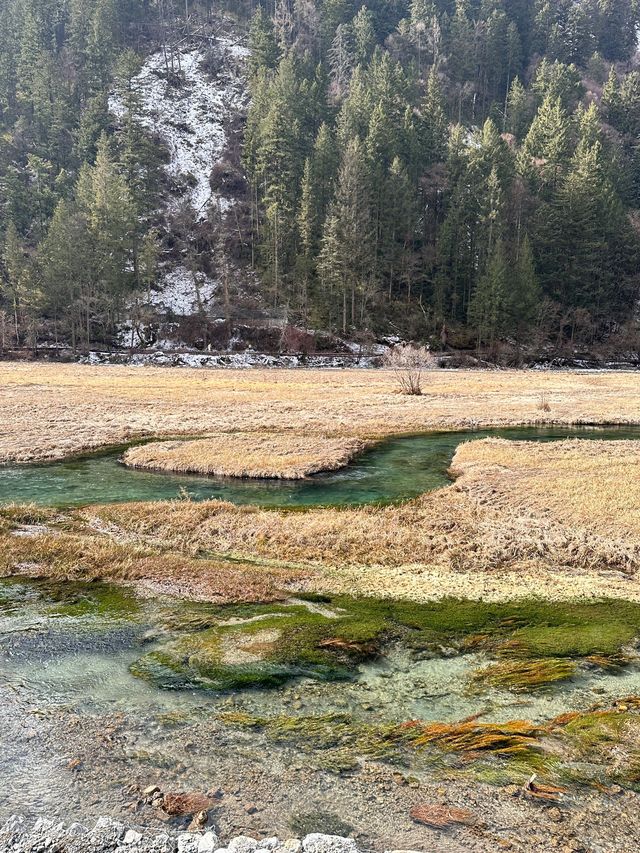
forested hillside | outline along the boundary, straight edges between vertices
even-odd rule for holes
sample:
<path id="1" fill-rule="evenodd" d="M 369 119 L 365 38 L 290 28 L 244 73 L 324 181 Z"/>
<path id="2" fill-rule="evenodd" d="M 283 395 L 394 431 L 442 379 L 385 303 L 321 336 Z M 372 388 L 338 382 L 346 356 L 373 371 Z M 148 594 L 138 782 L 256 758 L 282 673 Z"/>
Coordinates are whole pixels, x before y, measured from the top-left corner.
<path id="1" fill-rule="evenodd" d="M 639 10 L 634 0 L 367 0 L 271 0 L 267 2 L 171 0 L 5 0 L 0 10 L 0 234 L 2 241 L 2 347 L 61 341 L 77 345 L 152 343 L 163 337 L 200 346 L 228 346 L 242 324 L 304 328 L 346 336 L 391 335 L 465 347 L 494 347 L 500 340 L 531 347 L 572 345 L 637 350 L 640 242 L 640 71 L 635 67 Z M 246 80 L 251 106 L 242 99 L 197 104 L 202 115 L 226 109 L 221 144 L 207 148 L 206 130 L 189 125 L 193 99 L 229 83 L 230 65 Z M 185 121 L 171 117 L 171 127 L 187 140 L 171 147 L 166 125 L 149 119 L 141 85 L 145 73 L 177 93 Z M 188 312 L 158 310 L 157 294 L 173 276 L 186 274 L 195 282 L 197 301 Z M 191 172 L 199 151 L 212 159 L 202 177 Z M 192 150 L 182 173 L 175 152 Z M 196 62 L 203 81 L 187 77 Z M 205 282 L 211 298 L 200 297 Z"/>

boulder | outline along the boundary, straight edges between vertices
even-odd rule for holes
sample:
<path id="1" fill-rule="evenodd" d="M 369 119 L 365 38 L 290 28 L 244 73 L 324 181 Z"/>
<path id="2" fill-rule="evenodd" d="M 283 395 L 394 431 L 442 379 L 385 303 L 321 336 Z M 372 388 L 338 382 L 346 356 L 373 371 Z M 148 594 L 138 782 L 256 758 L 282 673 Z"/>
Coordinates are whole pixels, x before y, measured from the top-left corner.
<path id="1" fill-rule="evenodd" d="M 177 849 L 178 853 L 198 853 L 198 846 L 200 838 L 200 835 L 195 833 L 187 832 L 179 835 L 177 839 Z"/>
<path id="2" fill-rule="evenodd" d="M 219 838 L 214 832 L 208 831 L 201 836 L 199 840 L 197 849 L 198 853 L 214 853 L 219 847 Z"/>
<path id="3" fill-rule="evenodd" d="M 357 845 L 353 839 L 331 835 L 326 835 L 318 833 L 313 833 L 306 836 L 302 842 L 302 846 L 304 853 L 358 853 Z"/>
<path id="4" fill-rule="evenodd" d="M 255 839 L 245 836 L 238 836 L 230 841 L 227 846 L 229 853 L 255 853 L 259 845 L 259 844 Z"/>
<path id="5" fill-rule="evenodd" d="M 120 822 L 107 817 L 100 817 L 89 834 L 95 846 L 101 845 L 107 849 L 110 845 L 114 847 L 124 837 L 126 830 L 125 825 Z"/>

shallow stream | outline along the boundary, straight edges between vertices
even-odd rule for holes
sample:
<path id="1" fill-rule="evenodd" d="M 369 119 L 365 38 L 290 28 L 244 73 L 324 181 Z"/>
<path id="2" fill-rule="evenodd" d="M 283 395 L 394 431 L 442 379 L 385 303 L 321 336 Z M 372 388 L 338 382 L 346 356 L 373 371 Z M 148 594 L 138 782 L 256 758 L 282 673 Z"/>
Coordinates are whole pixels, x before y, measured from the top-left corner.
<path id="1" fill-rule="evenodd" d="M 271 626 L 290 615 L 253 609 L 203 612 L 208 606 L 167 599 L 140 598 L 125 589 L 98 584 L 58 583 L 0 579 L 0 819 L 17 811 L 88 820 L 101 814 L 123 814 L 131 785 L 142 787 L 155 780 L 175 790 L 207 790 L 218 785 L 232 792 L 219 811 L 229 831 L 263 831 L 241 804 L 248 799 L 266 803 L 264 833 L 277 831 L 278 820 L 291 823 L 294 810 L 325 809 L 343 819 L 351 814 L 354 796 L 359 797 L 362 826 L 377 819 L 367 786 L 336 774 L 330 762 L 344 760 L 344 745 L 316 746 L 271 738 L 267 728 L 234 726 L 229 717 L 312 721 L 323 715 L 344 715 L 345 726 L 390 726 L 410 720 L 453 722 L 470 718 L 499 723 L 516 719 L 539 723 L 570 711 L 609 706 L 621 697 L 640 695 L 640 606 L 623 603 L 592 620 L 581 604 L 569 615 L 536 603 L 530 611 L 488 612 L 492 606 L 465 602 L 426 606 L 436 614 L 431 623 L 407 611 L 390 633 L 386 601 L 369 613 L 361 602 L 354 604 L 349 636 L 371 638 L 371 624 L 386 619 L 383 647 L 350 666 L 346 679 L 292 676 L 271 690 L 259 685 L 223 690 L 204 689 L 186 676 L 169 690 L 161 674 L 139 662 L 165 659 L 190 673 L 192 647 L 202 663 L 201 637 L 209 630 L 224 651 L 227 626 L 263 620 Z M 486 431 L 433 434 L 392 440 L 365 454 L 345 470 L 295 483 L 240 481 L 146 473 L 123 468 L 115 452 L 47 465 L 0 468 L 0 500 L 55 505 L 176 498 L 184 488 L 196 499 L 220 497 L 240 503 L 272 505 L 341 504 L 405 499 L 445 484 L 451 458 L 459 442 L 488 435 L 547 442 L 568 437 L 615 439 L 640 437 L 639 428 L 584 428 L 491 429 Z M 543 656 L 540 629 L 558 646 L 577 643 L 580 653 L 561 651 L 577 661 L 575 674 L 538 690 L 498 688 L 476 674 L 500 660 L 500 643 L 519 638 L 529 643 L 529 657 Z M 304 613 L 312 614 L 309 631 L 318 630 L 318 618 L 339 619 L 349 603 L 294 601 L 287 606 L 299 613 L 305 637 Z M 400 769 L 428 782 L 435 771 L 417 751 Z M 406 837 L 394 837 L 388 843 L 418 844 L 408 828 Z M 231 651 L 243 662 L 251 646 L 236 645 Z M 255 646 L 270 646 L 258 630 L 250 638 Z M 494 631 L 499 645 L 482 643 L 486 631 Z M 396 806 L 408 814 L 403 793 Z M 326 814 L 316 828 L 328 830 Z M 143 820 L 159 821 L 155 812 Z M 619 666 L 616 649 L 624 654 Z"/>
<path id="2" fill-rule="evenodd" d="M 60 795 L 55 784 L 68 778 L 66 765 L 49 751 L 52 768 L 30 759 L 38 752 L 35 722 L 44 720 L 53 732 L 59 720 L 73 718 L 75 735 L 116 717 L 131 762 L 179 764 L 183 772 L 199 774 L 217 760 L 215 750 L 205 758 L 197 751 L 191 755 L 184 744 L 200 742 L 220 729 L 220 714 L 239 712 L 261 718 L 309 718 L 338 713 L 357 723 L 384 725 L 413 720 L 452 722 L 476 716 L 484 723 L 524 718 L 538 723 L 569 711 L 609 705 L 618 697 L 640 694 L 640 660 L 632 634 L 640 631 L 640 606 L 628 605 L 623 614 L 627 661 L 620 669 L 594 666 L 583 656 L 574 677 L 535 691 L 499 689 L 473 679 L 473 674 L 497 659 L 491 649 L 467 651 L 459 643 L 481 631 L 496 631 L 500 644 L 532 628 L 522 621 L 530 612 L 536 631 L 551 631 L 550 637 L 557 638 L 558 626 L 564 619 L 589 619 L 588 613 L 550 607 L 548 613 L 535 604 L 531 611 L 501 606 L 433 604 L 426 633 L 417 633 L 410 610 L 400 615 L 400 640 L 385 641 L 379 654 L 354 665 L 346 681 L 293 677 L 275 689 L 259 687 L 221 691 L 192 688 L 162 689 L 162 681 L 132 675 L 131 665 L 181 641 L 201 656 L 200 638 L 218 624 L 233 640 L 239 627 L 251 642 L 260 642 L 260 633 L 254 631 L 267 619 L 285 621 L 290 614 L 309 613 L 311 632 L 327 623 L 331 632 L 352 600 L 342 599 L 323 605 L 298 600 L 271 608 L 267 614 L 261 605 L 244 606 L 241 611 L 167 599 L 140 598 L 126 590 L 101 584 L 56 584 L 48 582 L 0 580 L 0 694 L 12 701 L 0 701 L 0 731 L 27 733 L 27 753 L 19 762 L 8 741 L 0 754 L 0 775 L 6 785 L 0 800 L 0 813 L 8 807 L 5 798 L 15 805 L 16 791 L 46 799 Z M 248 751 L 255 757 L 265 746 L 261 734 L 229 731 L 225 735 L 226 760 L 242 762 Z M 353 601 L 355 619 L 347 630 L 364 629 L 379 613 Z M 277 748 L 271 744 L 264 755 L 269 762 L 276 761 Z M 56 736 L 56 748 L 65 756 L 66 744 Z M 159 741 L 164 740 L 164 758 L 157 759 Z M 609 619 L 601 609 L 593 619 Z M 133 769 L 122 767 L 122 779 Z M 114 783 L 107 772 L 106 787 Z M 426 636 L 428 643 L 415 643 Z"/>
<path id="3" fill-rule="evenodd" d="M 391 439 L 366 452 L 344 469 L 297 481 L 237 479 L 149 472 L 127 468 L 120 461 L 121 451 L 110 451 L 54 463 L 0 466 L 0 503 L 17 502 L 56 506 L 77 506 L 82 504 L 176 499 L 186 492 L 194 500 L 221 499 L 236 503 L 270 506 L 342 505 L 405 500 L 446 485 L 448 481 L 447 471 L 456 448 L 463 441 L 491 436 L 517 440 L 554 441 L 570 438 L 599 439 L 640 439 L 640 429 L 636 427 L 555 427 L 530 427 L 430 433 Z"/>

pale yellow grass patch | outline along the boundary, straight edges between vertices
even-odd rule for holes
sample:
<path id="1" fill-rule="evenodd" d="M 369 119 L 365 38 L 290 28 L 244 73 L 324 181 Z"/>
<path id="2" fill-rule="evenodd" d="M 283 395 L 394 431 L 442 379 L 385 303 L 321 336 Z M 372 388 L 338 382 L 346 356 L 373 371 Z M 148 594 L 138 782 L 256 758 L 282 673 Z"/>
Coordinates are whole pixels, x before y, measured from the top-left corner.
<path id="1" fill-rule="evenodd" d="M 548 518 L 613 539 L 625 538 L 628 544 L 636 543 L 640 537 L 640 442 L 623 440 L 609 441 L 570 440 L 548 443 L 515 442 L 498 439 L 487 439 L 479 442 L 467 442 L 458 447 L 452 465 L 453 472 L 462 478 L 460 483 L 476 501 L 489 503 L 496 508 L 509 509 L 511 513 L 533 513 L 540 518 Z"/>
<path id="2" fill-rule="evenodd" d="M 0 363 L 0 461 L 32 461 L 55 459 L 86 450 L 122 443 L 137 437 L 156 437 L 227 432 L 284 433 L 367 439 L 428 430 L 543 423 L 640 423 L 640 398 L 636 373 L 583 374 L 510 371 L 425 371 L 422 397 L 410 397 L 397 393 L 397 379 L 390 370 L 261 370 L 249 371 Z M 539 409 L 541 393 L 549 403 L 549 412 Z"/>
<path id="3" fill-rule="evenodd" d="M 261 478 L 301 479 L 318 472 L 336 470 L 345 466 L 367 446 L 359 439 L 329 438 L 319 435 L 302 435 L 290 433 L 221 433 L 214 436 L 196 440 L 155 442 L 130 448 L 123 456 L 124 464 L 136 468 L 224 476 Z"/>
<path id="4" fill-rule="evenodd" d="M 314 570 L 303 588 L 423 600 L 451 595 L 498 600 L 536 594 L 556 599 L 577 596 L 618 595 L 629 598 L 640 598 L 640 586 L 634 579 L 640 567 L 640 458 L 635 441 L 603 442 L 573 441 L 546 445 L 490 439 L 462 444 L 453 460 L 458 479 L 452 486 L 398 506 L 308 510 L 300 512 L 234 506 L 224 502 L 114 505 L 82 511 L 88 517 L 97 512 L 101 518 L 143 541 L 159 541 L 178 549 L 256 558 Z"/>

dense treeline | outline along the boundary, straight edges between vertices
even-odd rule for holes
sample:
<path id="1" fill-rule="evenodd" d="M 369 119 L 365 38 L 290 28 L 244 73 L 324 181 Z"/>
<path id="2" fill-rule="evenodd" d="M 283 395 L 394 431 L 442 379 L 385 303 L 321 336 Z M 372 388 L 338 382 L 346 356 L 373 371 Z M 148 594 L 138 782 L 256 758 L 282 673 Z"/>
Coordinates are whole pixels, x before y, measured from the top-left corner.
<path id="1" fill-rule="evenodd" d="M 351 0 L 279 2 L 270 10 L 257 9 L 251 25 L 253 103 L 247 128 L 245 159 L 252 186 L 253 232 L 259 265 L 274 304 L 286 304 L 309 323 L 342 329 L 391 328 L 417 337 L 447 329 L 488 344 L 505 335 L 526 342 L 536 331 L 542 338 L 591 340 L 630 320 L 638 293 L 638 231 L 633 213 L 638 206 L 640 74 L 632 68 L 638 20 L 637 5 L 629 0 L 481 0 L 391 2 Z"/>
<path id="2" fill-rule="evenodd" d="M 159 247 L 154 225 L 166 182 L 163 167 L 167 151 L 139 125 L 137 94 L 131 83 L 149 50 L 165 49 L 168 75 L 176 68 L 173 48 L 195 13 L 205 19 L 212 13 L 212 0 L 27 0 L 5 0 L 0 6 L 0 237 L 2 247 L 0 273 L 0 345 L 34 344 L 38 337 L 54 338 L 86 346 L 96 340 L 109 341 L 126 297 L 136 290 L 145 291 L 155 282 Z M 115 86 L 121 94 L 125 114 L 116 122 L 110 113 L 108 99 Z"/>
<path id="3" fill-rule="evenodd" d="M 251 0 L 229 0 L 223 5 L 247 24 L 251 52 L 248 73 L 252 102 L 245 133 L 246 213 L 233 219 L 242 247 L 235 258 L 258 269 L 263 305 L 294 323 L 346 333 L 370 330 L 424 339 L 436 335 L 453 342 L 491 344 L 500 339 L 594 342 L 614 332 L 632 332 L 638 289 L 640 73 L 634 66 L 639 15 L 636 0 L 366 0 L 269 0 L 262 7 Z M 206 20 L 219 5 L 206 0 L 6 0 L 0 7 L 0 314 L 3 342 L 31 343 L 38 337 L 58 337 L 76 345 L 109 338 L 131 293 L 146 293 L 156 283 L 159 251 L 157 216 L 168 191 L 164 149 L 136 122 L 137 96 L 132 82 L 146 53 L 164 45 L 170 72 L 172 45 L 194 17 Z M 117 85 L 126 110 L 116 123 L 108 111 L 108 93 Z M 197 243 L 188 232 L 201 226 L 188 219 L 181 222 L 185 242 Z"/>

